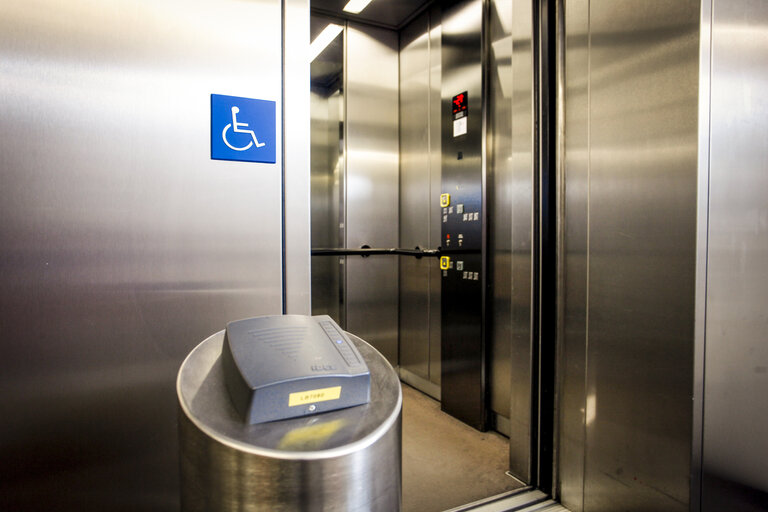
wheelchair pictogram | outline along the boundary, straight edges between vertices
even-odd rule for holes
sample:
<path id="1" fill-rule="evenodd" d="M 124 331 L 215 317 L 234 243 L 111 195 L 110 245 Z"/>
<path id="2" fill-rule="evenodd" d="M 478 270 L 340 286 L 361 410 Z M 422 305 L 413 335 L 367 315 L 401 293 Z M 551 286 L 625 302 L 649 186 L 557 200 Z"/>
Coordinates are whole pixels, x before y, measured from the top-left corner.
<path id="1" fill-rule="evenodd" d="M 215 94 L 211 94 L 211 123 L 210 128 L 211 158 L 217 160 L 257 162 L 275 164 L 277 159 L 279 141 L 277 128 L 276 101 Z"/>
<path id="2" fill-rule="evenodd" d="M 252 130 L 248 130 L 249 124 L 247 123 L 242 123 L 237 121 L 237 115 L 240 111 L 239 107 L 235 106 L 231 106 L 232 122 L 226 125 L 222 131 L 222 141 L 231 149 L 237 151 L 245 151 L 251 148 L 255 143 L 255 147 L 258 148 L 265 146 L 265 143 L 260 143 L 257 138 L 255 132 Z M 250 134 L 252 140 L 249 140 L 248 144 L 242 147 L 233 146 L 229 141 L 227 137 L 227 133 L 231 128 L 234 133 Z"/>

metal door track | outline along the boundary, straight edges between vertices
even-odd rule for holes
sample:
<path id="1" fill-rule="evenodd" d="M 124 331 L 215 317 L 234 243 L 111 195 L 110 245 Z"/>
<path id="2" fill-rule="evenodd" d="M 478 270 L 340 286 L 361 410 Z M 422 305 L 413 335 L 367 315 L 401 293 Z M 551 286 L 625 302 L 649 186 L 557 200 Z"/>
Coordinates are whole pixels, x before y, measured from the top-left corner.
<path id="1" fill-rule="evenodd" d="M 544 493 L 538 490 L 529 488 L 513 491 L 448 510 L 447 512 L 565 512 L 569 510 L 550 498 Z"/>

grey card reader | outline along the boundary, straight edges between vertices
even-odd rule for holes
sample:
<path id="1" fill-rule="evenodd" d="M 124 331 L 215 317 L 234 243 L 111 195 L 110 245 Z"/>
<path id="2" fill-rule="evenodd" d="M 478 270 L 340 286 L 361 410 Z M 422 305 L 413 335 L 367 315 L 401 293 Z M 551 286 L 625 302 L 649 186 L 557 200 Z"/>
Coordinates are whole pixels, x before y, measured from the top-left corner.
<path id="1" fill-rule="evenodd" d="M 259 317 L 230 322 L 227 326 L 222 352 L 222 360 L 225 382 L 234 406 L 247 424 L 252 424 L 291 418 L 335 410 L 368 403 L 370 399 L 370 374 L 367 366 L 357 349 L 339 326 L 328 316 L 283 315 Z"/>

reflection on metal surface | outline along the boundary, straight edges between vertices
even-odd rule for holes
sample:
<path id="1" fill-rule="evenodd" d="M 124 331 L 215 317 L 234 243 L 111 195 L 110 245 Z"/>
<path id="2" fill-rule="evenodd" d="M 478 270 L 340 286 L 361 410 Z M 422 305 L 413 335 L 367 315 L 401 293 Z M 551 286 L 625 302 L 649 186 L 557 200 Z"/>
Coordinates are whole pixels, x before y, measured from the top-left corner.
<path id="1" fill-rule="evenodd" d="M 568 2 L 566 92 L 566 290 L 561 445 L 561 487 L 563 502 L 575 510 L 610 511 L 620 502 L 624 510 L 688 510 L 691 443 L 691 411 L 696 229 L 699 1 L 657 2 L 634 1 L 622 2 L 594 1 Z M 586 441 L 579 440 L 581 421 L 586 424 Z"/>
<path id="2" fill-rule="evenodd" d="M 511 399 L 511 370 L 510 366 L 512 355 L 510 351 L 511 325 L 512 262 L 511 258 L 512 210 L 512 117 L 513 99 L 512 52 L 513 48 L 512 29 L 512 2 L 508 0 L 493 0 L 490 5 L 490 14 L 488 30 L 490 41 L 488 80 L 490 137 L 488 152 L 488 196 L 492 231 L 489 235 L 489 286 L 492 298 L 488 311 L 490 327 L 490 402 L 492 411 L 504 418 L 509 418 Z"/>
<path id="3" fill-rule="evenodd" d="M 531 419 L 532 403 L 531 346 L 532 255 L 533 145 L 533 15 L 531 2 L 524 0 L 512 0 L 512 58 L 511 149 L 512 155 L 510 176 L 508 185 L 511 221 L 511 287 L 510 304 L 511 308 L 510 375 L 510 472 L 524 482 L 531 483 Z"/>
<path id="4" fill-rule="evenodd" d="M 283 5 L 283 88 L 284 92 L 283 111 L 283 181 L 284 201 L 283 206 L 284 240 L 283 254 L 284 262 L 283 274 L 285 295 L 284 311 L 289 314 L 302 314 L 307 315 L 311 313 L 311 275 L 309 250 L 311 246 L 311 227 L 310 223 L 311 207 L 309 200 L 311 187 L 310 162 L 311 133 L 310 126 L 310 95 L 305 86 L 310 79 L 310 71 L 305 59 L 307 45 L 309 41 L 309 25 L 308 6 L 305 0 L 284 0 Z"/>
<path id="5" fill-rule="evenodd" d="M 435 220 L 439 221 L 439 205 L 435 198 L 440 186 L 439 135 L 439 90 L 439 68 L 435 76 L 432 64 L 439 56 L 439 39 L 432 36 L 439 21 L 437 12 L 428 12 L 412 22 L 400 35 L 400 242 L 402 247 L 439 247 L 439 223 L 435 232 Z M 400 322 L 399 326 L 401 377 L 422 391 L 435 395 L 435 386 L 427 383 L 439 384 L 439 273 L 437 261 L 400 258 Z"/>
<path id="6" fill-rule="evenodd" d="M 177 511 L 178 493 L 173 375 L 191 344 L 235 318 L 281 313 L 281 151 L 276 165 L 210 161 L 210 93 L 223 93 L 276 100 L 281 112 L 281 54 L 263 48 L 281 48 L 281 3 L 270 1 L 234 1 L 206 2 L 117 0 L 106 3 L 75 0 L 29 2 L 4 0 L 0 9 L 1 76 L 0 131 L 0 322 L 4 341 L 0 370 L 0 408 L 15 414 L 0 426 L 0 492 L 4 509 Z"/>
<path id="7" fill-rule="evenodd" d="M 343 134 L 344 100 L 342 87 L 343 79 L 343 45 L 344 37 L 343 33 L 337 36 L 311 64 L 311 95 L 310 99 L 311 133 L 311 186 L 310 193 L 311 215 L 311 248 L 335 248 L 344 246 L 343 230 L 344 148 Z M 343 327 L 345 323 L 343 304 L 344 288 L 343 258 L 311 257 L 311 277 L 312 315 L 327 314 Z M 328 19 L 312 15 L 311 25 L 315 32 L 328 23 Z"/>
<path id="8" fill-rule="evenodd" d="M 562 250 L 564 259 L 563 317 L 561 321 L 559 371 L 559 416 L 558 445 L 559 497 L 566 506 L 574 512 L 583 512 L 584 467 L 587 399 L 585 393 L 587 336 L 587 294 L 588 174 L 588 162 L 589 106 L 588 102 L 589 60 L 589 4 L 585 1 L 569 1 L 565 15 L 566 46 L 565 51 L 565 129 L 564 172 L 565 180 L 565 215 L 564 238 Z"/>
<path id="9" fill-rule="evenodd" d="M 345 210 L 346 248 L 398 246 L 398 175 L 399 171 L 398 118 L 398 38 L 396 32 L 350 23 L 347 32 L 348 41 L 345 66 L 346 80 L 346 109 L 345 128 L 347 153 Z M 397 291 L 398 260 L 390 256 L 372 256 L 368 258 L 347 258 L 346 266 L 346 329 L 364 338 L 381 352 L 395 365 L 398 361 L 398 320 Z"/>
<path id="10" fill-rule="evenodd" d="M 244 423 L 230 401 L 223 375 L 221 352 L 224 336 L 222 331 L 209 337 L 191 352 L 179 371 L 178 382 L 182 507 L 184 511 L 259 509 L 279 511 L 310 510 L 376 511 L 387 512 L 399 510 L 401 497 L 401 422 L 402 392 L 395 371 L 379 353 L 357 337 L 350 336 L 371 371 L 371 401 L 367 404 L 317 415 L 254 425 Z"/>
<path id="11" fill-rule="evenodd" d="M 768 470 L 766 430 L 768 423 L 768 402 L 764 399 L 768 385 L 768 317 L 765 312 L 768 301 L 768 177 L 766 173 L 768 116 L 765 93 L 768 82 L 768 3 L 752 0 L 715 0 L 713 4 L 711 62 L 711 128 L 709 172 L 709 245 L 707 253 L 705 391 L 704 398 L 702 511 L 730 510 L 750 512 L 768 508 Z"/>
<path id="12" fill-rule="evenodd" d="M 314 61 L 326 48 L 343 30 L 343 26 L 335 23 L 329 23 L 313 41 L 310 45 L 310 62 Z"/>

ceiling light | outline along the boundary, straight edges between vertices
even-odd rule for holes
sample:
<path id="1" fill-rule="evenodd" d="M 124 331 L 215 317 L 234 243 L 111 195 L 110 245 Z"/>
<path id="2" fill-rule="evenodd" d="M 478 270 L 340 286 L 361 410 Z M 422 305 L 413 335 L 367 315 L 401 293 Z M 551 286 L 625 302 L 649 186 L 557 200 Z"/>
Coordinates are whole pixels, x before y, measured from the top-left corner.
<path id="1" fill-rule="evenodd" d="M 345 11 L 354 14 L 358 14 L 369 4 L 371 0 L 350 0 L 343 9 Z"/>
<path id="2" fill-rule="evenodd" d="M 314 61 L 314 60 L 336 37 L 344 28 L 340 25 L 331 23 L 317 36 L 310 46 L 310 62 Z"/>

